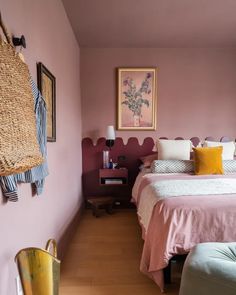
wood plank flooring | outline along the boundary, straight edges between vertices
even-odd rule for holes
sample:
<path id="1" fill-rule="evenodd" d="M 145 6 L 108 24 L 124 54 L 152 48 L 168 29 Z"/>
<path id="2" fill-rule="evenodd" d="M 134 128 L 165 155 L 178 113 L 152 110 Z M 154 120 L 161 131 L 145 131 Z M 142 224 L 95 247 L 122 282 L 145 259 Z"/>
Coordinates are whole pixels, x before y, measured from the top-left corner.
<path id="1" fill-rule="evenodd" d="M 93 217 L 90 210 L 86 210 L 81 221 L 78 225 L 77 231 L 70 244 L 68 251 L 62 264 L 61 273 L 60 295 L 129 295 L 133 294 L 138 295 L 157 295 L 161 293 L 158 287 L 154 282 L 139 271 L 139 266 L 143 243 L 141 236 L 140 228 L 138 224 L 135 210 L 122 210 L 116 211 L 113 215 L 103 214 L 98 218 Z M 174 295 L 178 294 L 180 275 L 178 271 L 178 265 L 174 265 L 174 281 L 167 289 L 167 294 Z"/>

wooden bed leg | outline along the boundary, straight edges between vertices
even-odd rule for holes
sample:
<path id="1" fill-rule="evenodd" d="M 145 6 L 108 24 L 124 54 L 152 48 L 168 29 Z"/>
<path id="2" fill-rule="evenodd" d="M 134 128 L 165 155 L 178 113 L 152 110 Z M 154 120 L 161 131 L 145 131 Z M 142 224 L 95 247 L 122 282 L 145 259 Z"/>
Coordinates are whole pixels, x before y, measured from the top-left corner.
<path id="1" fill-rule="evenodd" d="M 170 284 L 171 282 L 171 260 L 170 260 L 168 265 L 165 269 L 164 267 L 163 273 L 164 271 L 164 283 L 166 284 Z"/>

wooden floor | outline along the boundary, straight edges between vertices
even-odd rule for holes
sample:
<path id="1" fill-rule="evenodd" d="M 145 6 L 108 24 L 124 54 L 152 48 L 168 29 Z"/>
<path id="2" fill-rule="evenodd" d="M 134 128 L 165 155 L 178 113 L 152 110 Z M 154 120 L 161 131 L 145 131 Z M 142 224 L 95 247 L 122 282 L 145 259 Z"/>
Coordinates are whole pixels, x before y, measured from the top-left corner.
<path id="1" fill-rule="evenodd" d="M 84 214 L 81 221 L 78 225 L 77 231 L 70 245 L 66 256 L 62 264 L 61 277 L 60 295 L 129 295 L 133 294 L 138 295 L 157 295 L 161 293 L 158 287 L 154 282 L 139 271 L 139 265 L 142 249 L 143 242 L 141 238 L 141 234 L 136 215 L 135 210 L 121 210 L 117 211 L 112 215 L 104 214 L 98 218 L 93 217 L 89 209 Z M 167 294 L 174 295 L 178 294 L 180 275 L 178 271 L 178 265 L 174 265 L 174 281 L 167 289 Z"/>

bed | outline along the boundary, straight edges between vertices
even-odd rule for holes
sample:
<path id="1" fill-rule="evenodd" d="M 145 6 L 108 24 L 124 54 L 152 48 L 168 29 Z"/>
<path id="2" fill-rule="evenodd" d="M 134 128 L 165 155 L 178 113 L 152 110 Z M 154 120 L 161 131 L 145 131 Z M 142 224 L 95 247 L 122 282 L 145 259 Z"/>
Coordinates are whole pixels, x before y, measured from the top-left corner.
<path id="1" fill-rule="evenodd" d="M 224 175 L 194 175 L 190 173 L 170 173 L 166 174 L 150 173 L 150 169 L 144 169 L 137 177 L 132 191 L 133 201 L 137 207 L 137 211 L 142 230 L 142 234 L 144 241 L 143 249 L 140 266 L 141 271 L 153 279 L 162 290 L 164 290 L 164 284 L 163 269 L 167 267 L 170 260 L 173 256 L 185 254 L 189 252 L 192 247 L 201 242 L 231 242 L 236 241 L 236 231 L 235 227 L 236 215 L 236 173 L 232 173 Z"/>

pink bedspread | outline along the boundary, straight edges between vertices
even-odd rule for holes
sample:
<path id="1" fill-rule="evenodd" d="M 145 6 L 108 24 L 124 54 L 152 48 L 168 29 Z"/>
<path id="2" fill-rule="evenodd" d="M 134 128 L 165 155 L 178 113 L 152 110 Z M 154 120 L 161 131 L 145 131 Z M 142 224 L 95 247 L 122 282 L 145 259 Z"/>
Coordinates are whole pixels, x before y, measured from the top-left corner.
<path id="1" fill-rule="evenodd" d="M 159 286 L 162 290 L 164 289 L 163 270 L 168 264 L 169 260 L 175 255 L 188 253 L 192 247 L 198 243 L 205 242 L 231 242 L 236 241 L 236 194 L 226 194 L 222 195 L 184 196 L 170 198 L 158 201 L 153 210 L 151 219 L 145 236 L 140 268 L 145 273 L 151 277 Z M 162 175 L 148 174 L 140 178 L 136 195 L 134 199 L 138 206 L 140 196 L 142 191 L 147 184 L 160 180 L 175 179 L 191 179 L 226 178 L 234 178 L 236 182 L 236 174 L 216 176 L 200 176 L 185 174 Z"/>

